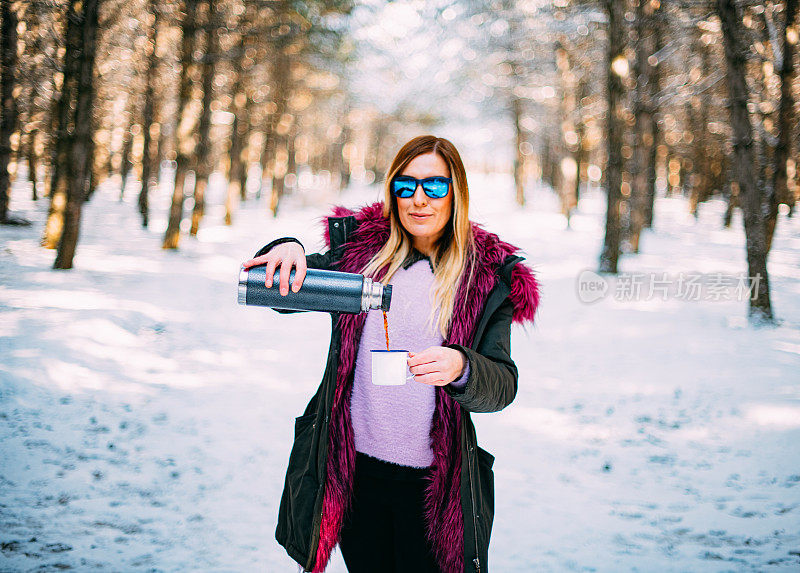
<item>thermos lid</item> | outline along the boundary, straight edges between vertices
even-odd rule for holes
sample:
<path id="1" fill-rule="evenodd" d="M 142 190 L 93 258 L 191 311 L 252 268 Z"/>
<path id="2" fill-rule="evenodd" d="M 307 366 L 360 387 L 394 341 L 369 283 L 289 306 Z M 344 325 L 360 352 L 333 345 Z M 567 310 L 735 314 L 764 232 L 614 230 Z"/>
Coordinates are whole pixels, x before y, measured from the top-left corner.
<path id="1" fill-rule="evenodd" d="M 383 290 L 381 304 L 381 310 L 388 311 L 390 307 L 392 291 L 392 285 L 384 285 Z"/>

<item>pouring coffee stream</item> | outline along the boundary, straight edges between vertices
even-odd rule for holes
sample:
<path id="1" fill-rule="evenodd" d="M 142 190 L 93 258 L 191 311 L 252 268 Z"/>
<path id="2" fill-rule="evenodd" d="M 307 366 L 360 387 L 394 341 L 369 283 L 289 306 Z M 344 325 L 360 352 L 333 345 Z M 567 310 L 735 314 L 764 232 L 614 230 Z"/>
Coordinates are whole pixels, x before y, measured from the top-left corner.
<path id="1" fill-rule="evenodd" d="M 389 339 L 388 326 L 387 311 L 383 309 L 383 318 L 385 334 L 386 348 L 387 351 L 391 350 L 390 349 Z"/>

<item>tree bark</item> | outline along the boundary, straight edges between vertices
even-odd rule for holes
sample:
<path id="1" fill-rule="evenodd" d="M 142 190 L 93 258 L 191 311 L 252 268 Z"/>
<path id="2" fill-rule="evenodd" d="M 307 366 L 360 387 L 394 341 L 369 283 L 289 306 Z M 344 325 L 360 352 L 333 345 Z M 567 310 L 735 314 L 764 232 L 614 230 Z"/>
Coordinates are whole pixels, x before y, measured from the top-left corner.
<path id="1" fill-rule="evenodd" d="M 2 99 L 2 113 L 0 117 L 0 223 L 5 223 L 9 221 L 8 214 L 11 180 L 8 168 L 12 154 L 11 139 L 17 123 L 17 107 L 13 92 L 16 85 L 17 63 L 17 14 L 10 0 L 0 0 L 2 16 L 2 25 L 0 42 L 2 46 L 2 65 L 0 81 L 2 88 L 0 95 Z"/>
<path id="2" fill-rule="evenodd" d="M 647 160 L 647 182 L 644 207 L 644 227 L 653 228 L 654 206 L 656 194 L 657 170 L 658 150 L 660 131 L 658 123 L 658 115 L 660 111 L 660 104 L 658 97 L 661 87 L 661 65 L 659 61 L 651 62 L 647 61 L 651 69 L 648 94 L 648 101 L 650 108 L 650 137 L 652 141 Z M 663 41 L 660 20 L 664 17 L 659 6 L 652 15 L 653 53 L 657 53 L 663 48 Z"/>
<path id="3" fill-rule="evenodd" d="M 524 206 L 526 201 L 525 194 L 523 176 L 523 171 L 524 157 L 521 150 L 524 139 L 521 122 L 522 118 L 522 104 L 521 99 L 512 95 L 511 104 L 512 117 L 515 136 L 515 146 L 513 164 L 513 172 L 515 188 L 515 195 L 516 201 L 519 206 Z"/>
<path id="4" fill-rule="evenodd" d="M 143 139 L 141 187 L 137 202 L 138 209 L 140 214 L 142 227 L 147 228 L 149 224 L 149 188 L 151 183 L 154 161 L 152 149 L 153 145 L 151 131 L 155 115 L 155 85 L 158 62 L 157 47 L 159 20 L 160 12 L 156 0 L 148 0 L 148 11 L 153 20 L 148 35 L 148 46 L 150 51 L 148 57 L 148 67 L 146 73 L 143 116 L 142 121 Z"/>
<path id="5" fill-rule="evenodd" d="M 213 84 L 218 56 L 218 43 L 216 5 L 216 0 L 207 0 L 205 28 L 206 43 L 202 69 L 202 88 L 203 92 L 202 107 L 198 130 L 198 143 L 196 155 L 197 167 L 190 235 L 196 237 L 201 220 L 205 212 L 205 193 L 210 175 L 213 170 L 212 162 L 212 143 L 210 138 L 211 118 L 211 105 L 213 101 Z"/>
<path id="6" fill-rule="evenodd" d="M 288 44 L 288 38 L 282 37 L 276 41 L 274 72 L 273 70 L 273 84 L 275 96 L 274 101 L 276 105 L 275 113 L 270 117 L 270 146 L 271 156 L 268 160 L 269 166 L 268 172 L 272 179 L 272 187 L 269 207 L 272 213 L 273 217 L 277 217 L 281 199 L 284 193 L 285 177 L 288 170 L 288 133 L 290 126 L 290 119 L 287 115 L 287 108 L 290 86 L 290 61 L 286 51 Z"/>
<path id="7" fill-rule="evenodd" d="M 180 227 L 183 216 L 184 194 L 184 186 L 186 175 L 189 169 L 195 146 L 189 142 L 185 145 L 181 138 L 181 130 L 185 124 L 193 123 L 188 106 L 191 95 L 191 85 L 190 70 L 192 66 L 196 27 L 196 0 L 185 0 L 186 13 L 183 20 L 182 27 L 181 56 L 181 69 L 178 108 L 177 114 L 179 121 L 174 132 L 176 155 L 176 177 L 170 209 L 168 223 L 162 247 L 166 249 L 178 249 L 180 237 Z"/>
<path id="8" fill-rule="evenodd" d="M 49 201 L 48 215 L 41 243 L 44 248 L 55 249 L 58 245 L 62 235 L 68 183 L 67 172 L 70 159 L 70 148 L 73 135 L 70 131 L 72 119 L 71 107 L 76 96 L 77 84 L 80 63 L 78 57 L 81 47 L 81 29 L 78 24 L 79 16 L 75 12 L 75 3 L 71 1 L 67 6 L 65 34 L 65 43 L 66 47 L 62 72 L 62 80 L 60 92 L 52 118 L 55 130 L 55 136 L 50 160 Z"/>
<path id="9" fill-rule="evenodd" d="M 794 72 L 794 61 L 795 45 L 787 41 L 786 33 L 795 20 L 798 9 L 798 0 L 786 0 L 784 11 L 785 20 L 780 39 L 782 46 L 781 61 L 778 73 L 781 84 L 781 93 L 779 105 L 777 146 L 774 151 L 774 159 L 772 192 L 768 200 L 768 213 L 766 221 L 766 251 L 770 251 L 777 222 L 779 205 L 783 203 L 794 207 L 794 195 L 788 190 L 787 164 L 791 151 L 791 136 L 794 119 L 794 100 L 792 90 L 792 84 Z"/>
<path id="10" fill-rule="evenodd" d="M 121 175 L 120 188 L 120 194 L 119 201 L 123 202 L 127 180 L 131 167 L 131 155 L 133 143 L 133 131 L 135 108 L 137 106 L 131 105 L 130 110 L 128 126 L 124 134 L 121 154 L 120 177 Z M 112 174 L 112 170 L 108 170 L 108 176 Z"/>
<path id="11" fill-rule="evenodd" d="M 384 142 L 388 135 L 388 122 L 382 117 L 378 117 L 371 126 L 372 135 L 371 144 L 365 152 L 365 169 L 373 172 L 376 176 L 384 170 L 381 169 L 382 165 L 381 152 Z"/>
<path id="12" fill-rule="evenodd" d="M 338 173 L 339 177 L 339 190 L 340 192 L 348 187 L 350 179 L 350 166 L 349 161 L 345 159 L 345 149 L 350 141 L 352 135 L 352 131 L 349 124 L 350 107 L 346 105 L 341 117 L 342 130 L 336 141 L 332 145 L 332 173 Z"/>
<path id="13" fill-rule="evenodd" d="M 650 149 L 654 144 L 652 137 L 652 105 L 648 98 L 651 78 L 651 66 L 648 61 L 649 56 L 653 53 L 652 44 L 649 37 L 652 33 L 652 21 L 650 15 L 646 10 L 644 1 L 639 1 L 636 10 L 636 31 L 634 73 L 636 84 L 633 96 L 633 111 L 635 119 L 634 132 L 635 140 L 632 173 L 631 212 L 631 223 L 630 240 L 632 253 L 639 253 L 641 233 L 645 225 L 647 198 L 648 170 L 647 165 Z"/>
<path id="14" fill-rule="evenodd" d="M 80 33 L 78 81 L 75 106 L 75 128 L 69 151 L 67 196 L 64 214 L 64 227 L 62 232 L 54 265 L 56 269 L 71 269 L 79 237 L 82 206 L 88 193 L 93 165 L 93 143 L 94 68 L 98 27 L 99 0 L 72 0 L 72 4 L 80 4 Z"/>
<path id="15" fill-rule="evenodd" d="M 38 129 L 32 129 L 28 135 L 27 154 L 27 160 L 29 171 L 29 177 L 31 181 L 32 189 L 32 195 L 31 197 L 34 202 L 39 200 L 37 175 L 38 165 L 36 147 Z"/>
<path id="16" fill-rule="evenodd" d="M 576 175 L 574 183 L 573 200 L 576 209 L 580 201 L 583 166 L 587 163 L 586 134 L 586 125 L 582 109 L 583 107 L 582 101 L 586 95 L 587 91 L 587 83 L 585 77 L 579 80 L 577 88 L 576 101 L 576 116 L 575 129 L 577 138 L 577 142 L 574 157 L 576 164 Z"/>
<path id="17" fill-rule="evenodd" d="M 749 318 L 755 322 L 774 321 L 770 301 L 767 268 L 766 231 L 762 208 L 762 197 L 757 184 L 757 168 L 753 145 L 753 130 L 747 106 L 748 98 L 745 69 L 746 63 L 746 53 L 739 39 L 741 18 L 737 11 L 734 0 L 717 0 L 717 11 L 721 20 L 729 96 L 729 112 L 732 126 L 735 181 L 738 185 L 744 220 L 749 283 L 752 290 L 749 309 Z"/>
<path id="18" fill-rule="evenodd" d="M 684 158 L 684 164 L 688 161 L 691 165 L 691 169 L 687 169 L 686 179 L 690 201 L 690 212 L 696 220 L 699 216 L 699 204 L 706 200 L 706 174 L 707 166 L 700 160 L 707 147 L 707 142 L 703 132 L 703 125 L 700 115 L 700 107 L 697 101 L 690 98 L 685 104 L 685 112 L 689 128 L 693 136 L 692 146 Z"/>
<path id="19" fill-rule="evenodd" d="M 620 249 L 621 232 L 620 225 L 620 211 L 622 172 L 622 157 L 621 153 L 623 130 L 624 128 L 619 116 L 619 110 L 623 94 L 623 85 L 621 79 L 613 69 L 613 64 L 617 58 L 623 57 L 624 43 L 623 19 L 624 15 L 624 3 L 614 0 L 603 0 L 608 18 L 608 42 L 606 79 L 607 83 L 607 131 L 606 135 L 607 159 L 606 173 L 607 199 L 606 229 L 603 247 L 599 263 L 599 272 L 616 273 Z"/>
<path id="20" fill-rule="evenodd" d="M 232 110 L 234 117 L 231 129 L 229 156 L 229 168 L 227 189 L 225 205 L 225 225 L 231 225 L 235 208 L 237 201 L 246 199 L 246 190 L 245 186 L 247 166 L 243 157 L 249 133 L 250 124 L 247 93 L 245 83 L 245 76 L 247 72 L 245 68 L 246 52 L 249 42 L 249 21 L 241 24 L 243 28 L 238 45 L 237 63 L 235 71 L 235 78 L 232 90 Z"/>

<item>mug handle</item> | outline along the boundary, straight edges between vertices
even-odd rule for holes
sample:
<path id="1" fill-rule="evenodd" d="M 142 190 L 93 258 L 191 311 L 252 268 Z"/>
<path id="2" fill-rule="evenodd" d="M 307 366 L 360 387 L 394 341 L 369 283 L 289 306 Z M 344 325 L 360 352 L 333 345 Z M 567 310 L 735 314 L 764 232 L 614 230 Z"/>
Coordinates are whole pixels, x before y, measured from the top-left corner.
<path id="1" fill-rule="evenodd" d="M 408 374 L 406 377 L 406 382 L 408 382 L 410 380 L 415 380 L 415 375 L 411 374 L 409 368 L 407 364 L 406 369 L 406 370 Z"/>

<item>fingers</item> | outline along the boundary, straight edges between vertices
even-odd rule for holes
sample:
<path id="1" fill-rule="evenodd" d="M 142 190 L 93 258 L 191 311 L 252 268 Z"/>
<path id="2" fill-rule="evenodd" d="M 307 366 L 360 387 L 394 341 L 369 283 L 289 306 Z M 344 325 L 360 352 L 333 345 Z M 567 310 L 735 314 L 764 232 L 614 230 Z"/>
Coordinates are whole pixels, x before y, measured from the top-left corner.
<path id="1" fill-rule="evenodd" d="M 284 258 L 281 262 L 279 279 L 279 283 L 280 293 L 282 297 L 288 294 L 289 286 L 289 279 L 291 271 L 293 265 L 293 261 L 285 259 Z"/>
<path id="2" fill-rule="evenodd" d="M 431 347 L 419 353 L 411 353 L 412 356 L 408 359 L 408 363 L 409 367 L 432 362 L 440 358 L 438 350 L 436 350 L 442 347 Z"/>
<path id="3" fill-rule="evenodd" d="M 274 248 L 267 253 L 249 260 L 242 264 L 245 269 L 259 265 L 265 265 L 265 285 L 268 289 L 273 287 L 275 273 L 279 266 L 280 273 L 278 279 L 278 284 L 281 295 L 286 296 L 289 290 L 289 280 L 292 268 L 297 268 L 291 287 L 294 292 L 299 292 L 307 272 L 306 258 L 302 246 L 291 244 L 283 244 Z"/>
<path id="4" fill-rule="evenodd" d="M 410 372 L 415 375 L 419 375 L 442 371 L 442 364 L 436 361 L 427 363 L 408 367 Z"/>
<path id="5" fill-rule="evenodd" d="M 408 363 L 409 371 L 413 374 L 416 381 L 430 385 L 443 386 L 455 379 L 463 368 L 463 361 L 458 359 L 459 350 L 438 346 L 433 346 L 419 353 L 409 353 Z"/>
<path id="6" fill-rule="evenodd" d="M 281 260 L 273 256 L 268 258 L 266 268 L 265 267 L 266 275 L 265 284 L 267 288 L 271 288 L 273 284 L 273 277 L 275 270 L 276 266 Z"/>
<path id="7" fill-rule="evenodd" d="M 445 385 L 444 374 L 440 372 L 434 372 L 432 373 L 415 376 L 415 381 L 430 385 L 439 386 Z"/>
<path id="8" fill-rule="evenodd" d="M 256 257 L 247 261 L 243 263 L 244 269 L 249 269 L 250 267 L 259 265 L 264 263 L 267 259 L 267 255 L 261 255 L 263 256 Z"/>
<path id="9" fill-rule="evenodd" d="M 306 272 L 306 261 L 304 255 L 295 260 L 296 274 L 292 286 L 292 291 L 296 293 L 299 291 L 303 283 Z"/>

